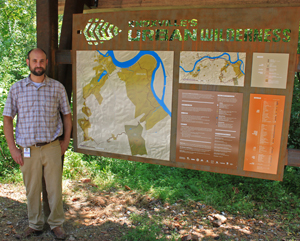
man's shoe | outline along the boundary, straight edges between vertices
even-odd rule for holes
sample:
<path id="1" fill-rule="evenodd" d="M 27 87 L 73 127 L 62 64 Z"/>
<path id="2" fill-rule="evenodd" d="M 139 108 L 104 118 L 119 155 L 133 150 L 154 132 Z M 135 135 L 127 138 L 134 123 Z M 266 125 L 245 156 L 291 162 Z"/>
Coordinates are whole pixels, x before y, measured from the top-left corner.
<path id="1" fill-rule="evenodd" d="M 55 227 L 54 230 L 53 228 L 51 232 L 54 234 L 55 238 L 61 240 L 65 240 L 67 236 L 64 230 L 61 226 L 57 226 L 59 227 Z"/>
<path id="2" fill-rule="evenodd" d="M 41 230 L 36 230 L 29 227 L 20 235 L 18 233 L 15 237 L 18 239 L 25 238 L 27 238 L 31 236 L 37 236 L 42 234 L 44 232 Z"/>

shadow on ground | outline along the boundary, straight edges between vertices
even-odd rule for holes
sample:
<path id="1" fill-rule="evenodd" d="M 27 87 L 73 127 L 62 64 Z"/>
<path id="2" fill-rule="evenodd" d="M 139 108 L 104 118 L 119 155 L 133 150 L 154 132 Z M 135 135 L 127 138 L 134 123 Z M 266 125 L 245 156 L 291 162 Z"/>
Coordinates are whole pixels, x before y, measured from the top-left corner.
<path id="1" fill-rule="evenodd" d="M 85 183 L 67 180 L 64 184 L 64 191 L 63 196 L 66 221 L 64 227 L 68 235 L 67 240 L 108 241 L 118 240 L 139 241 L 168 240 L 180 240 L 184 241 L 193 240 L 294 240 L 300 240 L 300 238 L 287 232 L 281 217 L 268 213 L 263 216 L 248 217 L 223 213 L 212 207 L 199 202 L 180 200 L 171 205 L 130 190 L 98 190 L 97 186 L 89 182 Z M 0 241 L 15 240 L 15 234 L 23 231 L 28 225 L 26 202 L 24 187 L 11 184 L 0 184 Z M 49 226 L 45 226 L 45 231 L 40 237 L 32 237 L 25 240 L 54 240 L 50 232 Z M 221 221 L 216 219 L 216 215 L 220 215 L 225 219 Z"/>

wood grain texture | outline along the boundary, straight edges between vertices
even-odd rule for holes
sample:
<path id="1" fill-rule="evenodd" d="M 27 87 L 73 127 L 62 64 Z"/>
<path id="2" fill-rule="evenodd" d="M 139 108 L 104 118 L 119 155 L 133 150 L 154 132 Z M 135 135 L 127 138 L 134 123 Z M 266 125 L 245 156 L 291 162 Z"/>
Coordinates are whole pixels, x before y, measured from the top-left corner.
<path id="1" fill-rule="evenodd" d="M 57 50 L 58 46 L 58 1 L 56 0 L 50 1 L 52 0 L 37 0 L 36 3 L 37 30 L 37 47 L 41 48 L 46 51 L 48 59 L 48 63 L 47 74 L 48 75 L 53 78 L 56 78 L 55 54 L 55 50 Z"/>

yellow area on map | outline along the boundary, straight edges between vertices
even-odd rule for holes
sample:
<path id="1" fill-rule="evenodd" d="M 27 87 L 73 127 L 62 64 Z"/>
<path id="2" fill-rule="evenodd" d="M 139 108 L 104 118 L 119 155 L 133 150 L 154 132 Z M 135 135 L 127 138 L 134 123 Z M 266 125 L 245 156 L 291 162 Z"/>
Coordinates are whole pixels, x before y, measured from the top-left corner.
<path id="1" fill-rule="evenodd" d="M 86 106 L 85 101 L 83 105 L 85 106 L 82 108 L 82 112 L 87 116 L 89 117 L 93 114 L 92 113 L 89 107 Z"/>
<path id="2" fill-rule="evenodd" d="M 191 73 L 191 74 L 193 77 L 197 77 L 199 75 L 200 67 L 198 66 L 196 70 Z M 206 66 L 205 65 L 205 67 L 206 67 Z"/>
<path id="3" fill-rule="evenodd" d="M 91 128 L 91 125 L 88 119 L 84 118 L 80 118 L 82 119 L 78 119 L 78 123 L 81 128 L 84 132 L 84 141 L 93 140 L 93 138 L 91 138 L 88 134 L 88 129 Z"/>
<path id="4" fill-rule="evenodd" d="M 142 136 L 143 127 L 139 124 L 137 126 L 127 125 L 125 125 L 125 131 L 128 137 L 130 147 L 132 155 L 147 155 L 147 149 L 146 151 L 145 141 Z"/>
<path id="5" fill-rule="evenodd" d="M 168 115 L 159 104 L 156 100 L 151 90 L 151 80 L 153 72 L 156 67 L 157 62 L 153 56 L 147 55 L 143 55 L 137 63 L 126 69 L 122 69 L 118 74 L 120 79 L 125 82 L 126 86 L 127 95 L 128 97 L 136 107 L 135 112 L 135 118 L 139 116 L 143 115 L 140 121 L 141 122 L 147 121 L 146 122 L 145 126 L 147 130 L 151 129 L 154 125 L 163 119 Z"/>
<path id="6" fill-rule="evenodd" d="M 92 79 L 90 83 L 83 87 L 83 98 L 85 99 L 89 97 L 89 96 L 93 94 L 96 98 L 99 104 L 100 105 L 101 105 L 103 98 L 100 93 L 100 91 L 103 86 L 108 78 L 109 74 L 111 74 L 116 68 L 116 67 L 113 63 L 111 57 L 107 57 L 99 56 L 97 61 L 100 62 L 98 63 L 100 64 L 92 69 L 96 72 L 96 76 Z M 107 74 L 102 77 L 100 81 L 99 80 L 100 77 L 104 71 L 107 71 Z"/>
<path id="7" fill-rule="evenodd" d="M 232 68 L 233 67 L 235 73 L 236 73 L 237 76 L 235 77 L 239 78 L 244 76 L 244 75 L 241 70 L 240 68 L 241 62 L 236 62 L 238 63 L 232 64 Z"/>
<path id="8" fill-rule="evenodd" d="M 224 71 L 226 72 L 228 67 L 231 66 L 233 69 L 236 75 L 236 79 L 237 78 L 243 77 L 243 74 L 241 70 L 240 69 L 241 62 L 239 61 L 233 64 L 232 64 L 228 61 L 226 61 L 226 64 L 222 67 L 221 72 Z"/>
<path id="9" fill-rule="evenodd" d="M 92 69 L 96 72 L 96 76 L 92 79 L 90 83 L 83 87 L 83 97 L 85 101 L 90 95 L 94 95 L 100 105 L 101 105 L 103 98 L 100 93 L 100 91 L 103 86 L 108 78 L 109 74 L 113 72 L 116 68 L 116 67 L 113 63 L 111 57 L 107 57 L 99 56 L 95 61 L 100 62 L 98 63 L 100 64 Z M 93 139 L 88 135 L 88 128 L 91 128 L 91 125 L 88 119 L 79 119 L 78 122 L 80 126 L 84 132 L 84 140 L 89 140 Z M 92 115 L 92 114 L 91 110 L 87 107 L 86 107 L 84 102 L 84 107 L 82 108 L 82 112 L 88 116 L 88 117 Z M 104 71 L 107 71 L 107 74 L 102 77 L 100 81 L 99 79 L 100 77 Z"/>
<path id="10" fill-rule="evenodd" d="M 231 66 L 233 68 L 234 72 L 236 75 L 236 76 L 232 78 L 233 83 L 234 85 L 238 85 L 238 78 L 243 77 L 243 75 L 244 75 L 240 69 L 241 62 L 239 61 L 233 64 L 230 63 L 230 61 L 226 61 L 224 66 L 221 69 L 221 75 L 219 77 L 221 83 L 223 80 L 223 73 L 222 73 L 223 71 L 227 72 L 228 67 Z"/>

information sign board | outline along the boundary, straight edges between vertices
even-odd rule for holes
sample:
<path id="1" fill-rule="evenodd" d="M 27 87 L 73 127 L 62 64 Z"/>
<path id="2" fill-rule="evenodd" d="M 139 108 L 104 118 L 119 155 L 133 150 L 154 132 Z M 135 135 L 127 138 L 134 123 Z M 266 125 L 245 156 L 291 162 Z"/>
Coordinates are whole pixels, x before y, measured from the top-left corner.
<path id="1" fill-rule="evenodd" d="M 148 163 L 274 180 L 282 180 L 285 161 L 297 52 L 300 12 L 299 7 L 281 7 L 277 8 L 213 8 L 207 9 L 195 8 L 131 11 L 109 11 L 87 14 L 75 14 L 73 20 L 72 60 L 73 66 L 74 120 L 74 149 L 79 152 Z"/>
<path id="2" fill-rule="evenodd" d="M 241 120 L 242 108 L 243 94 L 241 93 L 186 90 L 179 90 L 178 104 L 177 130 L 176 161 L 180 162 L 222 167 L 236 169 L 238 164 L 238 158 Z"/>
<path id="3" fill-rule="evenodd" d="M 273 95 L 251 94 L 250 97 L 250 102 L 248 120 L 248 125 L 246 143 L 245 159 L 244 170 L 272 174 L 276 174 L 278 166 L 281 137 L 283 118 L 285 100 L 285 96 Z"/>

